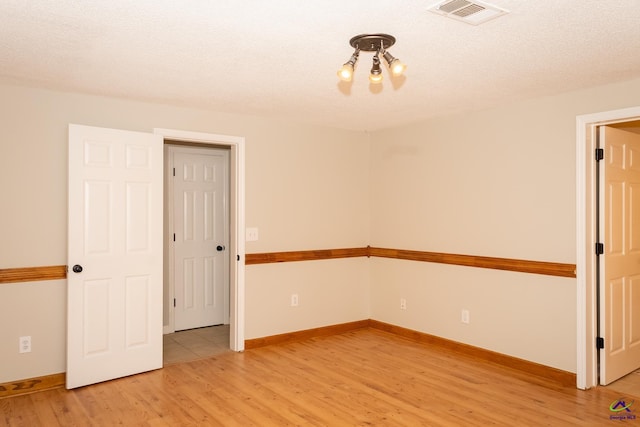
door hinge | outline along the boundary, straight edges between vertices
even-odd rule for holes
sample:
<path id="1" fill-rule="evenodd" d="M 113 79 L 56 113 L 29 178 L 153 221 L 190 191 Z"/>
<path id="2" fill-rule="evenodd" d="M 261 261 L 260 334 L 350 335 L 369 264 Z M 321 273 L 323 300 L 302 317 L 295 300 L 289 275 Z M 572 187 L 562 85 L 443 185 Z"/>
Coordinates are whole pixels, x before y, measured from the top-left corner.
<path id="1" fill-rule="evenodd" d="M 175 243 L 176 240 L 176 236 L 174 232 L 173 234 L 173 240 Z"/>
<path id="2" fill-rule="evenodd" d="M 176 305 L 176 300 L 174 297 L 173 302 L 173 306 L 175 309 Z"/>
<path id="3" fill-rule="evenodd" d="M 598 161 L 602 160 L 604 157 L 604 149 L 600 148 L 597 148 L 595 151 L 595 160 Z"/>
<path id="4" fill-rule="evenodd" d="M 597 337 L 596 340 L 596 348 L 599 349 L 604 349 L 604 338 L 600 337 Z"/>
<path id="5" fill-rule="evenodd" d="M 173 175 L 175 178 L 176 174 L 176 170 L 174 166 L 173 171 Z"/>
<path id="6" fill-rule="evenodd" d="M 237 255 L 237 261 L 240 261 L 240 257 L 241 256 Z"/>
<path id="7" fill-rule="evenodd" d="M 600 255 L 604 254 L 604 244 L 602 243 L 596 243 L 595 249 L 596 255 Z"/>

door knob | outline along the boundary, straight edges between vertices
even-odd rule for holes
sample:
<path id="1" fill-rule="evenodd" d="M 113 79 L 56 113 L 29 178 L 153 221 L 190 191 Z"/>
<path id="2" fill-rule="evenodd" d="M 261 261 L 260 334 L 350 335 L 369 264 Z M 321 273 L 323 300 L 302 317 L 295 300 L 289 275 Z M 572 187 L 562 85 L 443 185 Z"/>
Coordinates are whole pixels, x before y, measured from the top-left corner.
<path id="1" fill-rule="evenodd" d="M 83 267 L 80 265 L 75 265 L 72 267 L 72 271 L 76 273 L 79 273 L 83 271 Z"/>
<path id="2" fill-rule="evenodd" d="M 216 247 L 217 251 L 223 251 L 225 250 L 225 246 L 219 245 Z"/>

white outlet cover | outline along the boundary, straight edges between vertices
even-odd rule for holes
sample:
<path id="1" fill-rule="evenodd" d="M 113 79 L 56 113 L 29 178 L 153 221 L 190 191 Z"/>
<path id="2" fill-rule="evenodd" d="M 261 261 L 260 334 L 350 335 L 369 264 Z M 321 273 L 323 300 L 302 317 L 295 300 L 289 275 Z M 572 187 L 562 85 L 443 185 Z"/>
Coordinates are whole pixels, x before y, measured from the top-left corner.
<path id="1" fill-rule="evenodd" d="M 461 315 L 461 322 L 465 324 L 469 324 L 470 322 L 470 315 L 469 310 L 463 309 Z"/>
<path id="2" fill-rule="evenodd" d="M 31 352 L 31 337 L 29 336 L 23 336 L 19 338 L 19 353 L 26 353 Z"/>

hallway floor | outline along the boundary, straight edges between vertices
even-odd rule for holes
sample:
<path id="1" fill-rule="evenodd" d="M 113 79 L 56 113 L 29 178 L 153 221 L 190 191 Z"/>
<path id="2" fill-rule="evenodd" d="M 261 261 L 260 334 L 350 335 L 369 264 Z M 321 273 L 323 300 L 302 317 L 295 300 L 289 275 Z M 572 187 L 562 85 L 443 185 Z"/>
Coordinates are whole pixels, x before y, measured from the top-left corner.
<path id="1" fill-rule="evenodd" d="M 163 365 L 166 366 L 171 364 L 196 360 L 214 356 L 222 353 L 231 351 L 229 347 L 229 325 L 220 325 L 208 327 L 182 331 L 164 335 L 163 338 L 164 343 L 163 348 Z"/>
<path id="2" fill-rule="evenodd" d="M 640 399 L 640 369 L 633 372 L 606 386 L 605 387 L 610 390 L 620 393 L 623 395 L 636 397 Z"/>

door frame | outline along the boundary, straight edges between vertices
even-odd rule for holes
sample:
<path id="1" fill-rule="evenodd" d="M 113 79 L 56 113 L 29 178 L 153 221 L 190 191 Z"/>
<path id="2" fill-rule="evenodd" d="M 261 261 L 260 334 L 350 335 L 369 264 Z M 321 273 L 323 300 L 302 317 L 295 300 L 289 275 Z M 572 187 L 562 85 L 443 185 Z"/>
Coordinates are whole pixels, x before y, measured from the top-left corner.
<path id="1" fill-rule="evenodd" d="M 244 351 L 245 323 L 245 218 L 245 138 L 243 137 L 159 128 L 154 128 L 152 133 L 161 135 L 166 143 L 177 142 L 195 143 L 216 146 L 225 146 L 230 148 L 229 175 L 229 184 L 230 212 L 229 216 L 230 244 L 229 268 L 230 316 L 230 349 L 236 351 Z"/>
<path id="2" fill-rule="evenodd" d="M 587 389 L 598 385 L 598 354 L 596 347 L 598 309 L 597 304 L 597 262 L 595 254 L 597 223 L 595 200 L 598 189 L 596 185 L 597 165 L 594 157 L 597 141 L 595 135 L 597 126 L 631 121 L 640 120 L 640 107 L 629 108 L 576 116 L 576 280 L 577 301 L 576 305 L 577 323 L 577 361 L 576 366 L 577 388 Z"/>

